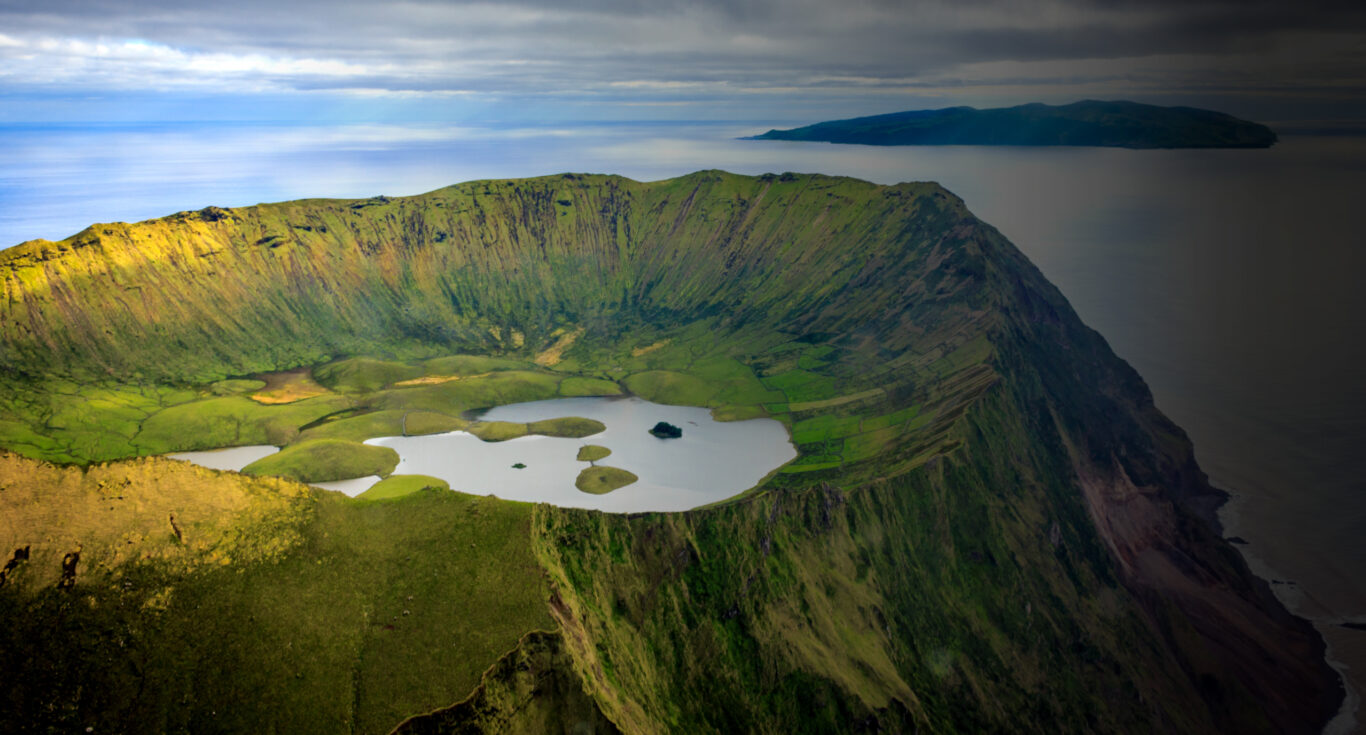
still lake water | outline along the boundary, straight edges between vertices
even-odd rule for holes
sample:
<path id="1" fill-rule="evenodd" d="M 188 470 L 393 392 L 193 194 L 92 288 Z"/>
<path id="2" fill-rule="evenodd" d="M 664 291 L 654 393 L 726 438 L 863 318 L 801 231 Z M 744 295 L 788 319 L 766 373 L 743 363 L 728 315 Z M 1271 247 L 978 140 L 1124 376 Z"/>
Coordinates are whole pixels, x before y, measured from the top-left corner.
<path id="1" fill-rule="evenodd" d="M 181 452 L 165 455 L 171 458 L 187 461 L 211 469 L 237 471 L 258 460 L 280 451 L 278 447 L 271 445 L 248 445 L 211 450 Z"/>
<path id="2" fill-rule="evenodd" d="M 637 397 L 580 397 L 502 405 L 483 412 L 482 420 L 522 423 L 573 416 L 602 421 L 606 430 L 588 437 L 571 438 L 530 435 L 500 442 L 486 442 L 464 430 L 432 435 L 383 437 L 366 440 L 365 444 L 390 447 L 401 456 L 393 475 L 430 475 L 447 481 L 454 490 L 515 500 L 616 512 L 681 512 L 727 499 L 757 485 L 767 474 L 798 456 L 784 425 L 770 418 L 718 423 L 706 408 L 656 404 Z M 596 464 L 629 470 L 638 481 L 603 495 L 584 493 L 575 486 L 575 478 L 591 463 L 577 460 L 578 450 L 585 445 L 605 446 L 612 453 Z M 257 445 L 166 455 L 215 469 L 236 470 L 280 450 L 273 446 Z M 312 484 L 356 497 L 381 479 L 375 476 Z M 668 422 L 684 430 L 680 438 L 661 439 L 647 433 L 659 420 Z"/>
<path id="3" fill-rule="evenodd" d="M 1341 621 L 1366 622 L 1366 324 L 1366 255 L 1359 214 L 1366 197 L 1366 139 L 1287 138 L 1270 150 L 1156 151 L 958 147 L 894 149 L 735 139 L 792 121 L 758 121 L 751 125 L 682 124 L 588 125 L 507 129 L 494 126 L 357 126 L 314 128 L 259 125 L 182 125 L 49 128 L 0 125 L 0 243 L 69 236 L 93 221 L 135 220 L 211 205 L 233 206 L 301 197 L 407 195 L 470 179 L 530 176 L 570 171 L 616 173 L 647 181 L 712 167 L 750 174 L 790 171 L 851 175 L 881 183 L 935 179 L 966 200 L 973 212 L 1005 233 L 1063 291 L 1079 314 L 1146 378 L 1160 407 L 1189 432 L 1204 470 L 1235 497 L 1223 513 L 1229 532 L 1250 542 L 1239 547 L 1262 576 L 1287 583 L 1274 586 L 1295 611 L 1314 619 L 1354 681 L 1366 676 L 1366 632 L 1340 628 Z M 1352 724 L 1344 719 L 1331 730 L 1343 733 Z"/>
<path id="4" fill-rule="evenodd" d="M 607 425 L 606 431 L 584 438 L 528 436 L 501 442 L 485 442 L 465 432 L 412 437 L 390 437 L 367 440 L 367 444 L 391 447 L 401 455 L 395 474 L 421 474 L 443 478 L 456 490 L 508 499 L 617 512 L 682 511 L 724 500 L 758 484 L 768 473 L 798 456 L 785 427 L 771 418 L 717 423 L 705 408 L 655 404 L 636 397 L 570 398 L 499 406 L 484 413 L 483 420 L 524 423 L 544 419 L 571 416 L 595 419 Z M 621 468 L 638 476 L 639 481 L 602 495 L 587 494 L 575 488 L 575 477 L 590 464 L 575 459 L 580 446 L 591 445 L 604 446 L 613 452 L 597 464 Z M 680 439 L 660 439 L 647 433 L 659 420 L 671 423 L 683 429 Z"/>

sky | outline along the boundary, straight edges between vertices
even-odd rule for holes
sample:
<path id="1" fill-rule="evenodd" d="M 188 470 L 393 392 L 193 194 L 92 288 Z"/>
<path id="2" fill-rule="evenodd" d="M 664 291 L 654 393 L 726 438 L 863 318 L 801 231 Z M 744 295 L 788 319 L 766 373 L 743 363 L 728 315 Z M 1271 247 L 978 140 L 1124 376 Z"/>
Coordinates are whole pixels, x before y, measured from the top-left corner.
<path id="1" fill-rule="evenodd" d="M 1097 98 L 1205 106 L 1267 122 L 1350 124 L 1366 119 L 1366 4 L 1359 0 L 1307 2 L 1251 0 L 1049 0 L 1033 3 L 992 0 L 897 2 L 893 0 L 656 0 L 473 2 L 314 0 L 238 0 L 227 4 L 170 0 L 0 0 L 0 123 L 72 123 L 150 120 L 263 120 L 277 122 L 369 122 L 629 120 L 785 120 L 793 123 L 915 108 L 970 104 L 978 107 Z"/>

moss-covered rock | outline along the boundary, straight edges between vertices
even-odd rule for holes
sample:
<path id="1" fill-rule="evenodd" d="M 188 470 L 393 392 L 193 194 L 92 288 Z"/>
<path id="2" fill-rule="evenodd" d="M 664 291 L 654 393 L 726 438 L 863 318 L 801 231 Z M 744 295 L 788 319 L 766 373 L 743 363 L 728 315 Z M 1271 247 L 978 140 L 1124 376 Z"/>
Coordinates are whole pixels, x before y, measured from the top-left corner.
<path id="1" fill-rule="evenodd" d="M 479 686 L 465 699 L 447 708 L 409 718 L 394 729 L 394 735 L 441 735 L 447 733 L 542 733 L 548 735 L 612 735 L 621 732 L 602 712 L 596 703 L 584 690 L 573 667 L 573 659 L 564 649 L 559 633 L 537 631 L 528 634 L 508 653 L 485 673 Z"/>

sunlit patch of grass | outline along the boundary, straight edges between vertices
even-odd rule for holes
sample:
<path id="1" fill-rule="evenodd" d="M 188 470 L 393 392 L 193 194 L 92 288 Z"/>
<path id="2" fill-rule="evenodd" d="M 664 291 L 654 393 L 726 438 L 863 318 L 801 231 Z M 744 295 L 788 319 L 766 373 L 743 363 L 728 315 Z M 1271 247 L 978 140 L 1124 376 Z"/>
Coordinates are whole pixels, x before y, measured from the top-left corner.
<path id="1" fill-rule="evenodd" d="M 631 472 L 618 468 L 600 465 L 595 465 L 581 471 L 575 482 L 576 487 L 583 492 L 593 494 L 604 494 L 636 482 L 639 478 Z"/>
<path id="2" fill-rule="evenodd" d="M 534 363 L 543 367 L 552 367 L 560 363 L 564 354 L 585 331 L 582 326 L 573 330 L 565 331 L 553 336 L 557 337 L 554 343 L 536 355 Z"/>
<path id="3" fill-rule="evenodd" d="M 378 502 L 363 502 L 284 480 L 251 478 L 154 458 L 81 469 L 52 466 L 0 453 L 0 475 L 8 486 L 0 496 L 0 542 L 8 549 L 31 546 L 32 556 L 9 574 L 0 592 L 0 660 L 5 662 L 8 691 L 22 694 L 23 708 L 0 708 L 0 731 L 82 732 L 95 716 L 101 731 L 192 730 L 195 723 L 212 722 L 230 732 L 387 732 L 407 716 L 458 702 L 478 684 L 481 673 L 529 631 L 554 628 L 544 601 L 550 592 L 529 547 L 530 505 L 450 492 L 417 490 Z M 56 590 L 64 554 L 81 549 L 72 588 Z M 142 696 L 153 685 L 158 696 Z"/>
<path id="4" fill-rule="evenodd" d="M 561 417 L 526 423 L 499 421 L 478 421 L 469 426 L 468 431 L 484 441 L 504 441 L 531 434 L 559 437 L 580 438 L 599 433 L 605 430 L 605 425 L 598 421 L 579 417 Z"/>
<path id="5" fill-rule="evenodd" d="M 579 448 L 576 458 L 579 461 L 595 462 L 610 456 L 612 452 L 609 448 L 598 445 L 584 445 Z"/>
<path id="6" fill-rule="evenodd" d="M 621 387 L 615 382 L 605 379 L 578 377 L 565 377 L 560 384 L 560 395 L 566 397 L 601 396 L 620 395 L 622 391 Z"/>
<path id="7" fill-rule="evenodd" d="M 499 370 L 480 377 L 472 377 L 435 385 L 425 385 L 408 388 L 392 388 L 371 394 L 370 401 L 376 408 L 384 408 L 432 411 L 457 416 L 468 410 L 558 397 L 560 376 L 526 370 Z"/>
<path id="8" fill-rule="evenodd" d="M 631 351 L 631 357 L 641 357 L 650 353 L 658 350 L 668 345 L 672 339 L 665 339 L 646 346 L 633 348 Z"/>
<path id="9" fill-rule="evenodd" d="M 412 436 L 442 433 L 464 429 L 470 425 L 468 421 L 443 414 L 429 411 L 412 411 L 405 414 L 401 419 L 400 424 L 404 435 Z"/>
<path id="10" fill-rule="evenodd" d="M 371 392 L 423 374 L 423 369 L 406 363 L 368 358 L 351 358 L 327 364 L 314 370 L 313 375 L 317 382 L 333 390 L 352 393 L 363 392 Z"/>
<path id="11" fill-rule="evenodd" d="M 449 491 L 449 483 L 442 479 L 423 475 L 391 475 L 372 486 L 356 497 L 361 500 L 388 500 L 408 495 L 429 488 Z"/>
<path id="12" fill-rule="evenodd" d="M 226 379 L 210 384 L 209 389 L 212 394 L 221 396 L 260 391 L 267 386 L 266 381 L 251 379 Z"/>
<path id="13" fill-rule="evenodd" d="M 250 464 L 242 470 L 243 474 L 262 476 L 266 475 L 285 477 L 305 482 L 323 482 L 375 475 L 385 476 L 392 472 L 399 460 L 398 452 L 388 447 L 374 446 L 338 439 L 314 439 L 298 443 Z"/>
<path id="14" fill-rule="evenodd" d="M 579 417 L 561 417 L 531 422 L 527 425 L 527 433 L 558 437 L 581 438 L 600 433 L 607 428 L 601 421 Z"/>
<path id="15" fill-rule="evenodd" d="M 310 426 L 302 432 L 300 439 L 334 438 L 361 441 L 372 437 L 433 434 L 463 429 L 470 423 L 465 420 L 429 411 L 406 411 L 399 408 L 340 417 Z"/>
<path id="16" fill-rule="evenodd" d="M 133 441 L 140 451 L 151 454 L 258 444 L 287 444 L 296 437 L 301 426 L 352 406 L 352 400 L 339 395 L 326 395 L 282 405 L 263 405 L 242 396 L 213 398 L 175 405 L 153 414 L 140 424 L 140 430 Z"/>
<path id="17" fill-rule="evenodd" d="M 652 402 L 675 405 L 707 406 L 716 392 L 716 387 L 700 378 L 690 375 L 672 371 L 654 370 L 630 375 L 624 381 L 627 388 L 633 393 Z"/>
<path id="18" fill-rule="evenodd" d="M 486 374 L 494 371 L 523 369 L 531 367 L 529 363 L 514 359 L 482 355 L 463 354 L 438 357 L 420 362 L 425 375 L 439 375 L 447 376 L 452 375 L 466 377 Z"/>
<path id="19" fill-rule="evenodd" d="M 489 442 L 498 442 L 518 438 L 528 434 L 528 425 L 523 423 L 500 421 L 481 421 L 473 424 L 468 428 L 469 432 L 484 441 Z"/>
<path id="20" fill-rule="evenodd" d="M 330 393 L 327 388 L 315 382 L 307 368 L 260 375 L 266 384 L 264 388 L 250 395 L 252 400 L 264 405 L 276 405 L 293 403 Z"/>

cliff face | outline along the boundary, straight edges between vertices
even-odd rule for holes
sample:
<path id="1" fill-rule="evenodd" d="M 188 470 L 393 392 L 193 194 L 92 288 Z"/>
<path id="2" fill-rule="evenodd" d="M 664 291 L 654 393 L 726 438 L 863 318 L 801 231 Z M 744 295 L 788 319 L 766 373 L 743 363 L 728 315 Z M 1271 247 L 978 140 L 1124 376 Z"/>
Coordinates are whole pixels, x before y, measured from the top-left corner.
<path id="1" fill-rule="evenodd" d="M 1197 467 L 1186 435 L 1156 410 L 1142 379 L 1076 318 L 1059 293 L 996 232 L 966 220 L 954 228 L 954 251 L 971 255 L 960 267 L 977 274 L 989 314 L 982 332 L 995 348 L 987 363 L 997 378 L 957 416 L 946 434 L 953 449 L 908 472 L 884 475 L 849 467 L 826 472 L 818 486 L 778 490 L 722 508 L 670 517 L 622 518 L 549 508 L 539 510 L 541 553 L 568 602 L 555 612 L 579 650 L 583 675 L 619 721 L 663 732 L 679 721 L 704 729 L 796 731 L 867 728 L 899 731 L 1316 732 L 1341 703 L 1341 688 L 1323 662 L 1323 643 L 1308 623 L 1290 617 L 1201 513 L 1218 495 Z"/>
<path id="2" fill-rule="evenodd" d="M 42 432 L 64 430 L 44 397 L 71 378 L 182 387 L 249 372 L 314 364 L 342 354 L 426 355 L 478 351 L 540 363 L 545 380 L 584 375 L 711 406 L 732 416 L 771 415 L 789 424 L 801 456 L 754 492 L 727 504 L 680 514 L 619 515 L 536 507 L 526 539 L 551 584 L 547 607 L 560 637 L 529 639 L 488 673 L 470 700 L 407 725 L 428 732 L 549 717 L 561 709 L 594 726 L 633 732 L 744 730 L 1310 732 L 1327 720 L 1342 696 L 1315 630 L 1287 614 L 1202 515 L 1216 499 L 1181 432 L 1156 410 L 1142 381 L 1008 242 L 935 184 L 884 186 L 818 176 L 745 177 L 705 172 L 654 184 L 588 175 L 465 184 L 409 199 L 303 202 L 186 214 L 138 225 L 99 225 L 63 243 L 35 242 L 0 254 L 6 403 L 0 403 L 0 435 L 39 451 Z M 394 387 L 373 400 L 348 396 L 348 412 L 392 406 Z M 166 393 L 158 400 L 184 410 L 195 396 Z"/>
<path id="3" fill-rule="evenodd" d="M 1007 380 L 1037 412 L 1047 410 L 1055 424 L 1089 517 L 1121 584 L 1136 600 L 1146 625 L 1172 650 L 1221 731 L 1250 731 L 1260 726 L 1275 731 L 1315 730 L 1335 713 L 1343 695 L 1340 683 L 1323 667 L 1323 641 L 1307 622 L 1288 615 L 1265 582 L 1251 575 L 1241 557 L 1222 538 L 1213 512 L 1223 495 L 1209 486 L 1184 433 L 1156 409 L 1146 385 L 1132 368 L 1114 356 L 1102 338 L 1080 323 L 1061 295 L 1003 241 L 1000 261 L 1014 260 L 1014 270 L 1021 275 L 1015 294 L 1017 354 L 1003 352 Z M 1274 672 L 1263 665 L 1273 659 L 1281 662 Z"/>
<path id="4" fill-rule="evenodd" d="M 0 252 L 0 296 L 4 300 L 0 348 L 7 368 L 45 375 L 63 374 L 196 380 L 319 361 L 329 355 L 436 345 L 493 350 L 513 348 L 508 335 L 517 331 L 529 345 L 540 345 L 556 326 L 573 322 L 601 335 L 623 321 L 669 327 L 720 314 L 730 323 L 804 329 L 785 320 L 821 318 L 827 327 L 855 325 L 884 309 L 902 309 L 926 284 L 915 282 L 925 263 L 895 261 L 911 243 L 927 257 L 947 257 L 921 249 L 939 239 L 941 190 L 931 185 L 879 186 L 829 177 L 748 178 L 705 172 L 649 185 L 601 176 L 468 183 L 413 198 L 351 201 L 304 201 L 231 210 L 210 209 L 132 225 L 96 225 L 61 243 L 34 241 Z M 840 286 L 858 285 L 860 277 L 874 290 L 871 298 L 845 291 L 838 302 L 818 303 Z"/>

